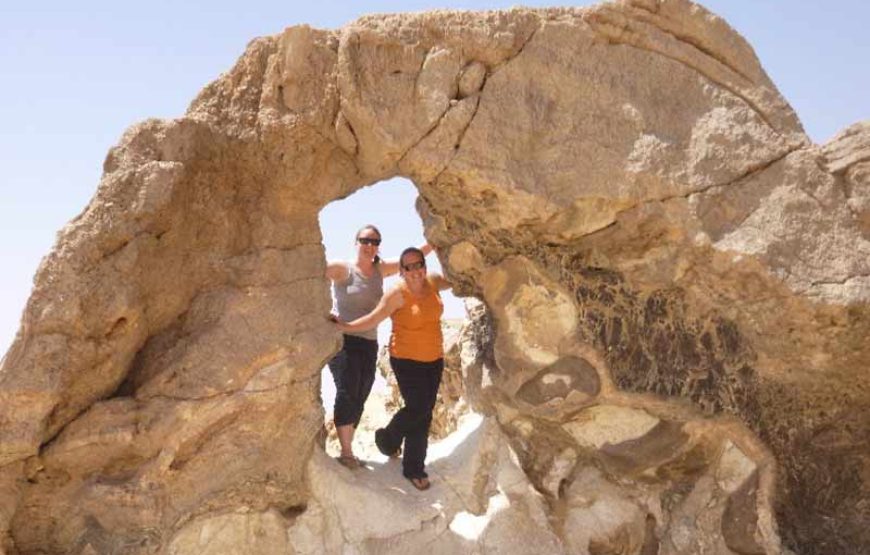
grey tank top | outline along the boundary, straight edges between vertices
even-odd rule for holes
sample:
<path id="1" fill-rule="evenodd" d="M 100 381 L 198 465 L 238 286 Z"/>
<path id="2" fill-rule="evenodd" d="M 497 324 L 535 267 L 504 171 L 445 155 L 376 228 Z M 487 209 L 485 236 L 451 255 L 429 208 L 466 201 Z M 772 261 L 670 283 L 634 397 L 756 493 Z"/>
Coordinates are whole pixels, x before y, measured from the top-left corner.
<path id="1" fill-rule="evenodd" d="M 349 276 L 344 283 L 333 282 L 333 291 L 336 309 L 341 320 L 347 322 L 352 321 L 371 312 L 377 305 L 383 294 L 383 280 L 379 264 L 375 264 L 373 273 L 370 278 L 365 278 L 354 265 L 348 263 Z M 377 340 L 377 327 L 371 330 L 360 332 L 347 332 L 351 335 L 373 340 Z"/>

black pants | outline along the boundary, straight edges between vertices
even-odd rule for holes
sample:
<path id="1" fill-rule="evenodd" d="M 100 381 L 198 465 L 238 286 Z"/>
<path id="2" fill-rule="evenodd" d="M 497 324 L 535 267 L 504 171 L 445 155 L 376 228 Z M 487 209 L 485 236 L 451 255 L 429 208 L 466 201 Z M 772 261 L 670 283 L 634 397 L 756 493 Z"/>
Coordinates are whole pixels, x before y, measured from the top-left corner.
<path id="1" fill-rule="evenodd" d="M 329 361 L 328 365 L 332 374 L 336 389 L 334 408 L 334 421 L 336 426 L 353 425 L 358 426 L 363 410 L 364 405 L 371 391 L 375 376 L 378 346 L 376 341 L 349 335 L 343 335 L 343 348 Z"/>
<path id="2" fill-rule="evenodd" d="M 398 383 L 405 406 L 395 414 L 383 432 L 384 443 L 387 452 L 394 452 L 399 448 L 404 440 L 403 463 L 403 473 L 405 477 L 412 478 L 428 477 L 423 468 L 428 446 L 428 436 L 432 418 L 432 414 L 441 380 L 444 365 L 443 358 L 429 363 L 391 357 L 390 362 Z"/>

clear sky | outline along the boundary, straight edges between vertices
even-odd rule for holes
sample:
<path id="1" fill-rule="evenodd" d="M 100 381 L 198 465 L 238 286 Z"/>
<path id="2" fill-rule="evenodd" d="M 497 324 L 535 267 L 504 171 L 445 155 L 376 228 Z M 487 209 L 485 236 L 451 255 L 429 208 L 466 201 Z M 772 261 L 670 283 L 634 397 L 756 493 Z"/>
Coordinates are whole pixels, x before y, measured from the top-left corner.
<path id="1" fill-rule="evenodd" d="M 0 4 L 0 287 L 0 355 L 5 352 L 14 335 L 39 260 L 51 247 L 56 231 L 85 207 L 98 183 L 105 154 L 129 125 L 146 117 L 180 117 L 199 89 L 232 66 L 252 37 L 278 33 L 286 26 L 303 23 L 322 28 L 336 28 L 366 13 L 412 11 L 439 8 L 490 9 L 519 5 L 516 1 L 446 0 L 276 2 L 271 0 L 213 0 L 129 2 L 82 0 L 75 2 L 46 0 L 32 3 L 8 1 Z M 870 3 L 865 0 L 714 0 L 705 3 L 750 40 L 769 75 L 796 110 L 812 140 L 822 143 L 843 127 L 870 116 L 870 36 L 865 25 L 870 19 Z M 379 184 L 348 199 L 354 208 L 330 207 L 321 215 L 329 256 L 346 257 L 352 242 L 352 231 L 366 220 L 389 228 L 383 252 L 393 256 L 406 244 L 419 242 L 420 224 L 413 211 L 413 188 L 406 184 Z M 529 1 L 526 6 L 569 5 L 562 2 Z"/>

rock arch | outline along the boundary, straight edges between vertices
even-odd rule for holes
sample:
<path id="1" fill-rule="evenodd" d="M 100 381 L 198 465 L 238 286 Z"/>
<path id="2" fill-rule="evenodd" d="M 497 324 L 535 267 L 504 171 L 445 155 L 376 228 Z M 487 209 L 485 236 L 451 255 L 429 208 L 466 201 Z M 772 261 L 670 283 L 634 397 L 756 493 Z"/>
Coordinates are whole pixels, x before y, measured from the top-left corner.
<path id="1" fill-rule="evenodd" d="M 328 305 L 317 211 L 328 202 L 392 175 L 409 176 L 420 190 L 423 222 L 460 294 L 481 296 L 492 310 L 467 370 L 478 402 L 513 444 L 531 484 L 550 494 L 602 480 L 592 467 L 627 476 L 669 481 L 675 520 L 690 502 L 715 499 L 720 509 L 710 529 L 663 527 L 664 515 L 630 537 L 659 537 L 663 552 L 693 553 L 699 542 L 740 553 L 778 550 L 777 528 L 766 508 L 773 504 L 784 544 L 803 553 L 858 552 L 868 547 L 868 388 L 866 381 L 870 260 L 868 126 L 855 125 L 821 148 L 812 144 L 747 45 L 725 22 L 688 1 L 634 1 L 588 8 L 366 17 L 336 32 L 294 26 L 278 36 L 255 39 L 233 69 L 205 88 L 182 119 L 139 123 L 109 152 L 95 199 L 60 234 L 57 244 L 40 266 L 20 330 L 0 368 L 0 530 L 8 530 L 6 550 L 59 552 L 151 552 L 167 549 L 174 534 L 199 518 L 245 507 L 266 527 L 304 511 L 312 493 L 304 473 L 321 423 L 316 388 L 319 369 L 338 339 L 323 317 Z M 577 447 L 574 458 L 553 456 L 535 437 Z M 709 478 L 726 465 L 743 479 Z M 595 422 L 622 423 L 614 429 L 588 427 Z M 711 438 L 729 428 L 728 444 Z"/>

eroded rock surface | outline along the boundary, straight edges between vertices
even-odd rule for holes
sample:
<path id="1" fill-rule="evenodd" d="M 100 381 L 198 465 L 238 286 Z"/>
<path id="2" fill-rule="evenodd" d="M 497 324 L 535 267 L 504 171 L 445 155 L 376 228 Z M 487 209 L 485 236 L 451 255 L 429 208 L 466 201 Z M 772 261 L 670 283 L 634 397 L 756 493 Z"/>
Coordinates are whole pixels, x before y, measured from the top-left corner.
<path id="1" fill-rule="evenodd" d="M 106 158 L 99 188 L 87 208 L 65 227 L 39 269 L 18 336 L 0 364 L 0 548 L 9 553 L 163 553 L 332 551 L 347 543 L 362 552 L 399 551 L 425 544 L 432 550 L 487 552 L 521 546 L 521 552 L 718 553 L 859 553 L 870 551 L 870 386 L 866 379 L 870 348 L 870 123 L 855 124 L 824 146 L 813 146 L 746 43 L 724 21 L 686 0 L 628 0 L 590 8 L 370 16 L 332 32 L 300 27 L 253 41 L 235 66 L 202 91 L 182 119 L 135 124 Z M 418 210 L 456 291 L 484 301 L 459 351 L 466 398 L 487 422 L 441 464 L 438 510 L 384 490 L 389 468 L 352 476 L 320 454 L 319 370 L 337 346 L 338 335 L 324 318 L 330 307 L 317 214 L 326 203 L 396 174 L 414 179 L 420 193 Z M 398 515 L 390 529 L 355 521 L 345 502 L 350 498 Z"/>

